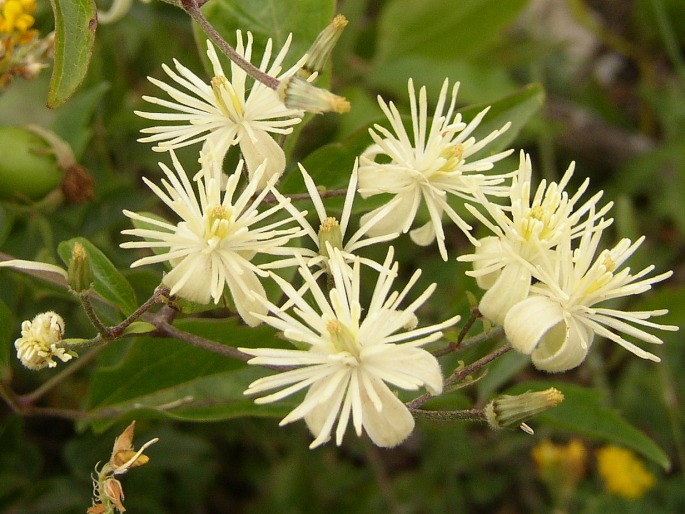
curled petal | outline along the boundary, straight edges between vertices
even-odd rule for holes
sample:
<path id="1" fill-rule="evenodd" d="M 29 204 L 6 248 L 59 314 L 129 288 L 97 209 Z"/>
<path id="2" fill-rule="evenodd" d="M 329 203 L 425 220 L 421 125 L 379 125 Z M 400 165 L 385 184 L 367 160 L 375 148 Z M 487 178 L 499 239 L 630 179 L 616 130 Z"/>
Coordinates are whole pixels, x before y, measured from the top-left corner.
<path id="1" fill-rule="evenodd" d="M 564 315 L 564 310 L 558 303 L 541 296 L 532 296 L 518 303 L 509 310 L 504 322 L 505 332 L 514 349 L 522 353 L 531 355 L 533 364 L 540 370 L 551 372 L 559 372 L 568 370 L 577 366 L 585 359 L 592 341 L 593 333 L 587 327 Z"/>
<path id="2" fill-rule="evenodd" d="M 501 247 L 501 242 L 499 238 L 494 236 L 489 236 L 479 240 L 480 246 L 476 247 L 475 256 L 484 257 L 473 261 L 474 272 L 477 272 L 501 261 L 503 255 L 503 251 Z M 501 274 L 501 267 L 486 274 L 474 274 L 477 283 L 480 288 L 487 290 L 493 286 Z M 485 257 L 491 255 L 493 257 Z"/>
<path id="3" fill-rule="evenodd" d="M 499 276 L 492 286 L 483 296 L 479 305 L 479 309 L 483 315 L 498 325 L 503 325 L 508 312 L 512 307 L 528 297 L 531 281 L 531 274 L 528 268 L 517 262 L 513 262 L 506 265 L 502 270 Z"/>
<path id="4" fill-rule="evenodd" d="M 381 380 L 374 377 L 372 386 L 383 406 L 378 411 L 368 397 L 367 389 L 361 389 L 363 412 L 362 416 L 364 429 L 376 446 L 389 448 L 397 446 L 405 440 L 412 432 L 415 424 L 413 417 L 407 408 L 387 386 Z"/>

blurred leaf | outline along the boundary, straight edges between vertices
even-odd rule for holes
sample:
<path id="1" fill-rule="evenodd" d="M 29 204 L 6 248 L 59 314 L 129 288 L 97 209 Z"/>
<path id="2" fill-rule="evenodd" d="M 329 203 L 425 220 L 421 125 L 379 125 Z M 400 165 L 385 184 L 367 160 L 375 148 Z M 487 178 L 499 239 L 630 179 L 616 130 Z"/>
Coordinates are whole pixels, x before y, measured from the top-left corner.
<path id="1" fill-rule="evenodd" d="M 398 56 L 412 55 L 448 59 L 457 55 L 462 57 L 473 56 L 486 49 L 503 36 L 505 26 L 515 19 L 522 7 L 526 4 L 526 0 L 512 0 L 505 2 L 498 0 L 461 0 L 457 2 L 450 0 L 394 0 L 389 2 L 381 15 L 379 26 L 378 47 L 378 60 L 384 63 Z"/>
<path id="2" fill-rule="evenodd" d="M 105 93 L 109 88 L 109 84 L 103 82 L 98 85 L 81 92 L 73 97 L 70 103 L 64 108 L 59 110 L 57 115 L 51 126 L 52 130 L 62 138 L 69 143 L 77 161 L 81 159 L 93 132 L 91 117 L 100 103 Z"/>
<path id="3" fill-rule="evenodd" d="M 5 368 L 9 367 L 12 343 L 12 335 L 14 323 L 14 318 L 11 311 L 4 302 L 0 299 L 0 380 L 5 379 Z"/>
<path id="4" fill-rule="evenodd" d="M 511 122 L 511 127 L 503 134 L 485 147 L 481 153 L 475 154 L 477 159 L 482 152 L 491 154 L 509 147 L 512 142 L 527 123 L 538 111 L 544 102 L 545 94 L 543 87 L 539 84 L 529 84 L 518 91 L 491 104 L 490 109 L 479 126 L 475 129 L 472 135 L 477 139 L 482 139 L 494 130 L 500 129 L 506 122 Z M 466 123 L 475 117 L 479 112 L 488 107 L 487 105 L 474 105 L 460 111 Z"/>
<path id="5" fill-rule="evenodd" d="M 565 383 L 541 381 L 521 383 L 509 391 L 514 394 L 519 394 L 529 389 L 538 390 L 554 387 L 561 391 L 564 395 L 564 401 L 556 407 L 540 415 L 538 419 L 550 425 L 567 430 L 574 433 L 624 446 L 633 450 L 658 464 L 666 470 L 670 469 L 670 459 L 660 447 L 650 438 L 632 425 L 619 414 L 617 410 L 609 407 L 605 404 L 603 395 L 600 391 Z"/>
<path id="6" fill-rule="evenodd" d="M 280 402 L 276 405 L 255 405 L 253 400 L 243 394 L 250 382 L 265 374 L 264 370 L 230 358 L 222 356 L 177 340 L 147 337 L 142 337 L 135 340 L 125 360 L 115 367 L 98 370 L 93 377 L 86 404 L 94 430 L 103 430 L 122 417 L 164 417 L 196 421 L 219 420 L 248 415 L 263 416 L 281 416 L 287 412 L 288 402 Z M 239 325 L 235 319 L 227 320 L 184 320 L 175 324 L 178 328 L 208 339 L 232 346 L 261 347 L 281 346 L 284 344 L 273 337 L 273 330 L 267 327 L 251 328 Z"/>
<path id="7" fill-rule="evenodd" d="M 95 280 L 94 289 L 102 298 L 120 308 L 124 314 L 130 314 L 137 309 L 138 305 L 133 289 L 125 278 L 103 253 L 85 238 L 78 237 L 60 243 L 58 247 L 58 253 L 68 267 L 71 257 L 74 244 L 78 241 L 85 247 L 92 269 Z"/>
<path id="8" fill-rule="evenodd" d="M 478 383 L 478 404 L 485 403 L 485 401 L 490 400 L 499 389 L 526 367 L 530 365 L 530 357 L 521 353 L 510 351 L 505 354 L 488 365 L 486 374 Z"/>
<path id="9" fill-rule="evenodd" d="M 14 215 L 7 211 L 0 203 L 0 244 L 1 246 L 10 234 L 14 223 Z"/>
<path id="10" fill-rule="evenodd" d="M 97 21 L 97 9 L 94 0 L 51 0 L 55 21 L 55 59 L 47 103 L 49 107 L 56 108 L 63 104 L 76 90 L 85 78 L 93 48 Z"/>
<path id="11" fill-rule="evenodd" d="M 291 32 L 293 39 L 285 63 L 284 70 L 303 56 L 318 34 L 331 20 L 335 12 L 335 0 L 293 0 L 286 2 L 279 0 L 252 0 L 248 2 L 240 0 L 213 0 L 204 5 L 202 9 L 206 17 L 223 37 L 231 44 L 235 42 L 237 28 L 244 32 L 251 31 L 255 39 L 255 47 L 259 51 L 254 51 L 252 55 L 261 56 L 268 37 L 273 40 L 272 58 L 281 48 Z M 204 55 L 204 37 L 197 37 L 201 41 Z M 253 56 L 253 63 L 260 63 Z"/>

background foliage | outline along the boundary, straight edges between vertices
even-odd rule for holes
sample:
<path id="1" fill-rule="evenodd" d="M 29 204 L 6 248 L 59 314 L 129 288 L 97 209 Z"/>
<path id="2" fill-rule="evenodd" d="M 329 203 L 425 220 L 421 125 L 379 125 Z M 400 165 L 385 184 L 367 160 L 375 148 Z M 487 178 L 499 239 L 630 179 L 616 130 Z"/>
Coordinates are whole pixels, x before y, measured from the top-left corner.
<path id="1" fill-rule="evenodd" d="M 590 451 L 609 440 L 645 455 L 658 484 L 641 499 L 631 501 L 606 494 L 592 459 L 575 493 L 570 512 L 685 512 L 683 396 L 685 352 L 678 333 L 665 335 L 661 365 L 640 360 L 612 344 L 598 344 L 585 364 L 576 371 L 553 377 L 536 372 L 521 355 L 506 355 L 477 386 L 438 400 L 456 408 L 485 403 L 495 391 L 555 385 L 565 393 L 568 402 L 533 421 L 535 437 L 519 432 L 494 432 L 480 425 L 419 422 L 415 435 L 397 450 L 378 450 L 363 440 L 348 438 L 341 448 L 307 449 L 309 437 L 302 423 L 277 430 L 275 417 L 287 411 L 287 405 L 257 408 L 242 396 L 243 387 L 262 371 L 175 342 L 141 337 L 107 346 L 92 364 L 43 398 L 43 407 L 82 410 L 89 416 L 77 422 L 56 417 L 21 417 L 3 405 L 0 411 L 0 511 L 22 513 L 82 513 L 90 503 L 90 474 L 96 462 L 107 460 L 114 438 L 131 418 L 139 419 L 136 440 L 161 439 L 149 452 L 151 463 L 123 478 L 129 512 L 161 513 L 268 512 L 469 512 L 550 512 L 551 494 L 536 475 L 530 449 L 547 437 L 560 443 L 579 436 Z M 293 31 L 293 59 L 303 52 L 336 11 L 351 20 L 334 54 L 330 86 L 353 103 L 349 115 L 312 117 L 292 149 L 291 163 L 301 160 L 319 182 L 334 188 L 344 184 L 353 159 L 368 143 L 366 127 L 380 116 L 375 94 L 405 104 L 407 77 L 427 86 L 434 99 L 445 77 L 462 82 L 459 99 L 465 104 L 494 104 L 483 133 L 512 118 L 516 139 L 505 143 L 532 153 L 537 178 L 558 179 L 571 160 L 577 161 L 577 182 L 590 175 L 592 191 L 603 189 L 615 201 L 615 237 L 649 236 L 632 265 L 635 270 L 650 264 L 676 271 L 672 280 L 630 306 L 639 310 L 667 306 L 671 312 L 664 323 L 684 325 L 682 257 L 685 239 L 685 62 L 685 11 L 680 0 L 591 1 L 403 0 L 252 0 L 211 0 L 203 10 L 230 42 L 236 28 L 253 31 L 258 41 L 273 36 L 277 47 Z M 56 104 L 66 99 L 64 90 L 48 90 L 48 73 L 31 82 L 17 81 L 0 96 L 0 124 L 36 123 L 52 129 L 71 145 L 77 160 L 96 177 L 95 202 L 51 208 L 43 204 L 0 203 L 0 251 L 18 257 L 62 264 L 58 243 L 81 235 L 93 243 L 125 275 L 115 278 L 111 301 L 128 311 L 157 286 L 157 272 L 127 269 L 135 256 L 118 248 L 127 223 L 120 210 L 153 210 L 153 199 L 141 184 L 140 175 L 158 177 L 161 156 L 135 141 L 146 122 L 132 113 L 146 106 L 140 97 L 155 92 L 145 76 L 162 77 L 161 64 L 177 59 L 199 74 L 204 39 L 183 11 L 169 4 L 137 2 L 122 21 L 97 28 L 89 68 L 86 55 L 57 62 L 75 89 L 74 75 L 88 71 L 76 94 L 55 111 L 43 107 L 47 99 Z M 0 377 L 18 393 L 30 392 L 50 378 L 55 371 L 27 372 L 15 359 L 12 346 L 22 320 L 49 309 L 65 315 L 68 335 L 93 332 L 78 305 L 60 288 L 3 269 L 0 278 Z M 441 284 L 425 317 L 437 319 L 469 309 L 464 292 L 477 287 L 462 275 L 466 266 L 453 260 L 444 266 L 431 249 L 417 251 L 402 239 L 397 243 L 407 271 L 418 266 L 426 271 L 422 280 Z M 277 344 L 270 329 L 248 330 L 222 320 L 185 321 L 187 328 L 226 343 L 247 346 Z M 60 2 L 67 23 L 88 21 L 78 2 Z M 36 23 L 45 33 L 53 28 L 52 10 L 40 2 Z M 191 394 L 207 403 L 168 410 L 162 406 Z M 101 314 L 113 323 L 120 319 L 116 308 L 99 306 Z M 463 254 L 469 243 L 454 233 L 449 244 Z M 459 357 L 469 362 L 490 349 L 481 347 Z M 297 191 L 296 175 L 284 178 L 284 190 Z M 180 155 L 192 165 L 195 150 Z M 517 160 L 512 158 L 501 165 L 513 169 Z"/>

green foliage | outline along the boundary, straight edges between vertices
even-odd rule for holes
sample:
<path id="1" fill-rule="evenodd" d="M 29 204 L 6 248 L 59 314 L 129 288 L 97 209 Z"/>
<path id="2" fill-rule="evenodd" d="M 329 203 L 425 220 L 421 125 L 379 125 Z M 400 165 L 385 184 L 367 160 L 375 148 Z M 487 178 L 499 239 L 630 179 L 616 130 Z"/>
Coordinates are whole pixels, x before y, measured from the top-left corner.
<path id="1" fill-rule="evenodd" d="M 70 262 L 74 244 L 78 242 L 84 246 L 95 280 L 93 289 L 101 298 L 117 307 L 126 314 L 131 314 L 138 306 L 134 291 L 126 279 L 105 255 L 89 241 L 85 238 L 79 237 L 60 243 L 58 250 L 59 255 L 68 267 Z"/>
<path id="2" fill-rule="evenodd" d="M 95 32 L 97 25 L 96 6 L 94 0 L 51 0 L 55 19 L 56 40 L 55 47 L 55 62 L 47 102 L 49 107 L 56 108 L 63 104 L 76 90 L 85 78 L 90 60 L 95 39 Z"/>

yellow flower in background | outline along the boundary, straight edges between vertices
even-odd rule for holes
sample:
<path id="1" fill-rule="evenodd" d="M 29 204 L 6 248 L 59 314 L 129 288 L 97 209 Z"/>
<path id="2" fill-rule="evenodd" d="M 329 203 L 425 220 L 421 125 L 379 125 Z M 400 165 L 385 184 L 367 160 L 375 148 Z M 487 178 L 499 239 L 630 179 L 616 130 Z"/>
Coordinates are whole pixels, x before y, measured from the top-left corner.
<path id="1" fill-rule="evenodd" d="M 598 470 L 605 483 L 606 490 L 610 493 L 632 500 L 642 497 L 655 483 L 655 477 L 648 471 L 643 462 L 630 450 L 614 446 L 606 446 L 596 451 Z"/>
<path id="2" fill-rule="evenodd" d="M 546 482 L 563 481 L 565 485 L 571 488 L 575 487 L 585 473 L 587 457 L 587 452 L 583 443 L 577 439 L 573 439 L 567 445 L 559 444 L 555 444 L 548 440 L 543 441 L 531 450 L 532 456 L 535 463 L 538 474 L 542 480 Z"/>
<path id="3" fill-rule="evenodd" d="M 36 7 L 35 0 L 0 0 L 0 32 L 8 34 L 15 32 L 22 34 L 27 32 L 30 27 L 34 24 L 35 20 L 32 15 L 35 11 Z"/>

